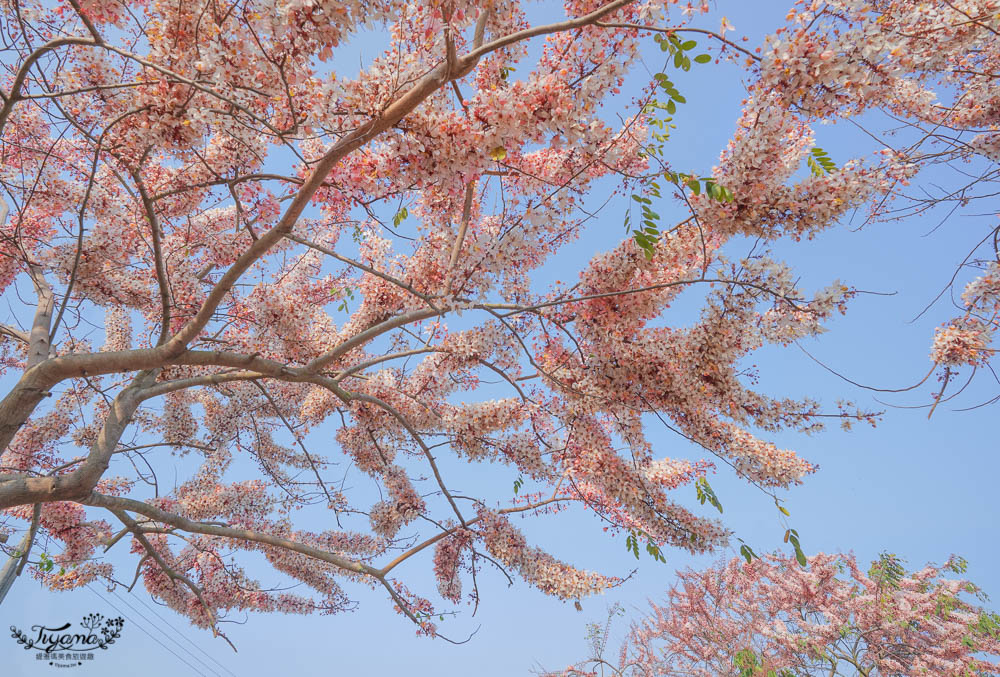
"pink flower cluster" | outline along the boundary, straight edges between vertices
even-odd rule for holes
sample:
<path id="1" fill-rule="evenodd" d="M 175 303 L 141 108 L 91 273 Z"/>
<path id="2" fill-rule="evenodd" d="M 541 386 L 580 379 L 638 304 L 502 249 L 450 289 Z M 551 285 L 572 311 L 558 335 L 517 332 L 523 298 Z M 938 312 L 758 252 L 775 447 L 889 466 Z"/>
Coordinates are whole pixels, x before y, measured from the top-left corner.
<path id="1" fill-rule="evenodd" d="M 963 570 L 960 560 L 953 560 L 943 567 L 930 566 L 907 574 L 898 560 L 886 554 L 865 573 L 852 555 L 819 555 L 809 558 L 808 567 L 801 567 L 791 558 L 769 556 L 748 563 L 738 558 L 702 571 L 684 570 L 663 603 L 651 603 L 651 613 L 633 625 L 616 659 L 612 666 L 622 675 L 691 675 L 711 677 L 745 669 L 758 674 L 792 672 L 797 675 L 823 677 L 858 674 L 885 675 L 936 675 L 993 674 L 1000 666 L 1000 635 L 995 617 L 968 600 L 979 589 L 967 581 L 945 576 Z M 603 659 L 600 655 L 564 670 L 563 675 L 585 675 Z"/>

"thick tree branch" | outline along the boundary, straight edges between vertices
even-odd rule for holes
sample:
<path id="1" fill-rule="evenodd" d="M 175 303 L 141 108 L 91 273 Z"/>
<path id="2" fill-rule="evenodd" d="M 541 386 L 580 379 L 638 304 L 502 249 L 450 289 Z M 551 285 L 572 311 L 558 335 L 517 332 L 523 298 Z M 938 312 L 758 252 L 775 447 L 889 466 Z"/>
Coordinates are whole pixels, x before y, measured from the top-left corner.
<path id="1" fill-rule="evenodd" d="M 288 539 L 260 532 L 199 522 L 159 509 L 137 500 L 121 497 L 113 497 L 93 492 L 81 501 L 85 505 L 134 512 L 190 533 L 196 533 L 258 543 L 269 546 L 290 550 L 331 564 L 348 572 L 373 576 L 377 578 L 381 575 L 378 570 L 365 564 Z"/>

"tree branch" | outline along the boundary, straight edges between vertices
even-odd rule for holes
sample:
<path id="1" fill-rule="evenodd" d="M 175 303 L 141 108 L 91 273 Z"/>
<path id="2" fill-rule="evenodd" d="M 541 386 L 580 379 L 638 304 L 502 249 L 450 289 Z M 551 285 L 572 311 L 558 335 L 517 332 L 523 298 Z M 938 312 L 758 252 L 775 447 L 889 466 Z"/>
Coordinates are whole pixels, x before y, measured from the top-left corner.
<path id="1" fill-rule="evenodd" d="M 323 561 L 349 572 L 379 577 L 380 572 L 373 567 L 288 539 L 260 532 L 193 521 L 187 518 L 168 512 L 133 499 L 108 496 L 93 492 L 80 502 L 85 505 L 121 510 L 126 510 L 143 515 L 156 521 L 171 525 L 186 532 L 196 533 L 252 542 L 289 550 Z"/>

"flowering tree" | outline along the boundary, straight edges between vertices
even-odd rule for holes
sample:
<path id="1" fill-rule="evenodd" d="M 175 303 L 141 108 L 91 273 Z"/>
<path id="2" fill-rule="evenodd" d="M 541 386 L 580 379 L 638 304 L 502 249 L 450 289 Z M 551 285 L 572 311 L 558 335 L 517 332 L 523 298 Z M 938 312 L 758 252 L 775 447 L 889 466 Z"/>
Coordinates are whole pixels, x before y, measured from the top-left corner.
<path id="1" fill-rule="evenodd" d="M 808 571 L 792 559 L 773 557 L 745 562 L 739 559 L 700 572 L 689 570 L 680 574 L 664 605 L 652 603 L 652 614 L 633 627 L 617 656 L 604 659 L 607 630 L 594 633 L 594 659 L 565 671 L 563 675 L 656 675 L 768 677 L 845 676 L 1000 675 L 1000 617 L 968 603 L 967 597 L 980 591 L 969 581 L 943 577 L 948 573 L 964 573 L 964 562 L 955 558 L 942 567 L 930 566 L 908 574 L 894 556 L 884 555 L 864 573 L 852 555 L 819 555 L 809 558 Z"/>
<path id="2" fill-rule="evenodd" d="M 681 507 L 670 492 L 692 482 L 709 498 L 709 461 L 656 457 L 645 433 L 650 414 L 764 491 L 798 483 L 814 466 L 750 431 L 818 430 L 822 416 L 870 419 L 860 411 L 825 413 L 811 400 L 774 399 L 750 389 L 739 361 L 759 346 L 815 334 L 853 292 L 838 282 L 807 296 L 784 265 L 760 255 L 729 262 L 719 250 L 736 235 L 809 237 L 860 206 L 874 204 L 913 173 L 914 157 L 890 152 L 837 167 L 812 148 L 811 121 L 893 101 L 902 83 L 920 83 L 927 63 L 900 72 L 895 42 L 863 61 L 802 39 L 759 56 L 717 33 L 687 27 L 687 17 L 709 7 L 667 0 L 567 0 L 562 21 L 533 23 L 517 0 L 453 1 L 210 0 L 170 3 L 71 0 L 56 2 L 3 2 L 2 185 L 0 283 L 13 310 L 1 333 L 8 392 L 0 404 L 0 501 L 6 531 L 23 530 L 0 580 L 0 596 L 26 562 L 54 590 L 117 577 L 95 554 L 128 538 L 137 557 L 136 582 L 197 625 L 212 628 L 229 609 L 332 613 L 350 606 L 343 582 L 382 588 L 423 633 L 437 632 L 427 619 L 442 608 L 404 586 L 401 576 L 414 556 L 432 548 L 434 572 L 445 604 L 476 598 L 476 571 L 495 564 L 559 599 L 577 599 L 616 584 L 617 579 L 572 567 L 527 540 L 509 518 L 581 504 L 655 553 L 667 545 L 703 553 L 728 542 L 724 526 Z M 645 83 L 630 115 L 612 124 L 601 106 L 616 99 L 645 41 L 682 72 L 712 57 L 694 50 L 694 33 L 720 55 L 747 56 L 759 77 L 733 139 L 710 178 L 669 166 L 662 153 L 669 116 L 684 99 L 664 71 Z M 601 180 L 635 197 L 637 229 L 577 270 L 572 282 L 551 281 L 550 261 L 594 218 L 583 197 Z M 300 595 L 266 590 L 240 567 L 243 553 L 256 553 L 311 592 Z M 333 71 L 367 28 L 386 34 L 386 51 L 357 75 Z M 463 462 L 508 466 L 510 480 L 453 492 L 449 469 Z M 688 327 L 665 327 L 660 317 L 682 289 L 706 289 L 702 317 Z M 947 55 L 996 53 L 982 17 L 948 34 Z M 825 3 L 840 21 L 888 31 L 897 24 L 865 16 L 857 2 Z M 668 188 L 683 213 L 667 227 L 650 205 Z M 333 438 L 350 473 L 371 483 L 351 490 L 326 448 Z M 40 533 L 64 549 L 50 558 L 29 559 Z M 885 8 L 911 22 L 920 8 L 900 1 Z M 172 466 L 188 474 L 166 487 L 161 473 Z M 881 74 L 860 88 L 853 69 Z M 987 96 L 963 79 L 979 109 Z M 808 157 L 814 172 L 796 174 Z"/>
<path id="3" fill-rule="evenodd" d="M 921 3 L 902 0 L 797 2 L 787 15 L 788 24 L 769 37 L 761 56 L 747 60 L 757 73 L 751 95 L 812 120 L 853 119 L 878 110 L 889 124 L 870 130 L 909 177 L 928 165 L 948 164 L 955 168 L 953 185 L 922 190 L 915 196 L 897 192 L 898 204 L 880 216 L 902 219 L 946 204 L 950 214 L 961 206 L 995 199 L 1000 170 L 1000 88 L 997 77 L 1000 66 L 1000 6 L 993 0 Z M 942 385 L 937 400 L 963 368 L 987 367 L 995 351 L 991 344 L 1000 322 L 1000 225 L 990 228 L 977 247 L 962 264 L 981 271 L 961 292 L 961 315 L 943 324 L 934 335 L 931 357 Z M 814 148 L 811 166 L 818 172 L 826 171 L 823 151 Z M 984 208 L 995 214 L 996 206 L 988 203 Z"/>

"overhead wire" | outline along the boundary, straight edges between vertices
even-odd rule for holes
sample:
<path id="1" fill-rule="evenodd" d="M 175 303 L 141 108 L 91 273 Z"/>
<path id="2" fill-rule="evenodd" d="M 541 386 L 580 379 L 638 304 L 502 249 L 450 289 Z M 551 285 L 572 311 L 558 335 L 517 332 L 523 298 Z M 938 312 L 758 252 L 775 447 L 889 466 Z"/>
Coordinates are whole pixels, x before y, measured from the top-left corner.
<path id="1" fill-rule="evenodd" d="M 90 582 L 85 586 L 100 599 L 131 623 L 137 627 L 151 639 L 195 672 L 200 677 L 211 677 L 202 670 L 198 669 L 148 631 L 145 627 L 121 610 L 96 590 Z M 163 636 L 171 641 L 194 662 L 201 665 L 216 677 L 223 677 L 220 673 L 195 655 L 166 632 L 129 603 L 114 590 L 112 592 L 120 602 L 127 606 L 153 628 L 159 631 Z M 219 666 L 230 675 L 236 677 L 235 674 L 206 652 L 161 617 L 151 608 L 147 607 L 176 634 L 180 636 Z M 145 603 L 133 590 L 128 591 L 139 601 Z M 66 548 L 60 544 L 63 550 Z"/>
<path id="2" fill-rule="evenodd" d="M 145 634 L 164 649 L 190 668 L 200 677 L 207 677 L 209 676 L 196 668 L 170 648 L 154 636 L 142 626 L 99 593 L 89 583 L 85 586 L 118 613 L 141 630 Z"/>
<path id="3" fill-rule="evenodd" d="M 163 636 L 171 641 L 181 650 L 186 652 L 188 656 L 205 668 L 213 675 L 217 677 L 222 677 L 221 673 L 216 670 L 199 658 L 193 655 L 187 648 L 183 646 L 173 637 L 149 619 L 138 609 L 128 602 L 126 598 L 119 594 L 117 590 L 111 590 L 113 595 L 151 626 L 159 629 Z M 132 595 L 139 599 L 133 591 Z"/>
<path id="4" fill-rule="evenodd" d="M 133 596 L 164 624 L 185 640 L 189 644 L 227 673 L 233 677 L 238 677 L 235 673 L 230 670 L 222 663 L 208 653 L 164 618 L 156 611 L 155 607 L 146 602 L 141 596 L 137 595 L 133 592 Z"/>

